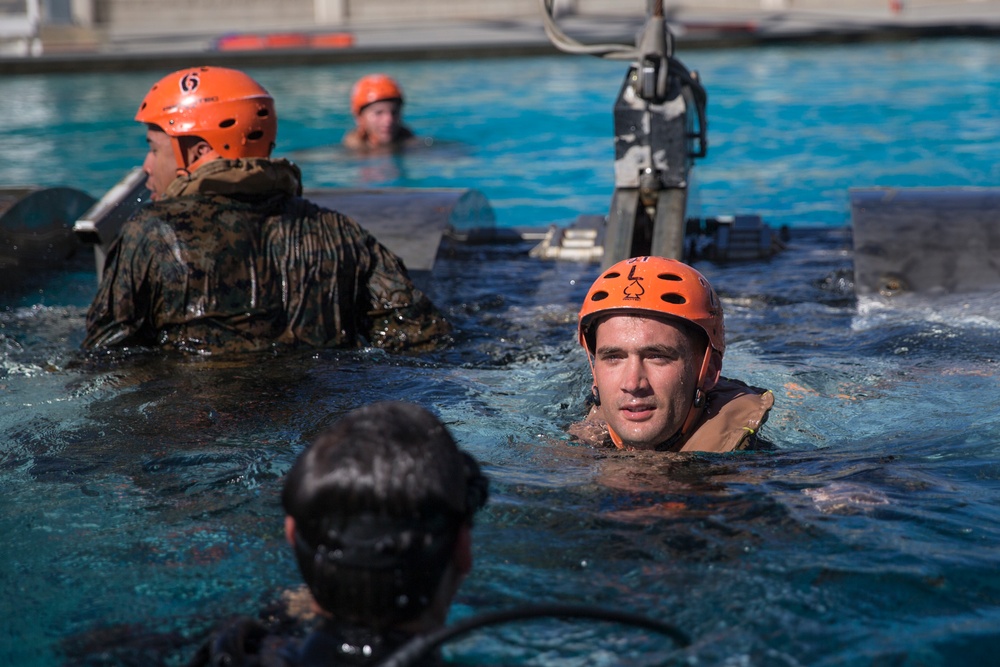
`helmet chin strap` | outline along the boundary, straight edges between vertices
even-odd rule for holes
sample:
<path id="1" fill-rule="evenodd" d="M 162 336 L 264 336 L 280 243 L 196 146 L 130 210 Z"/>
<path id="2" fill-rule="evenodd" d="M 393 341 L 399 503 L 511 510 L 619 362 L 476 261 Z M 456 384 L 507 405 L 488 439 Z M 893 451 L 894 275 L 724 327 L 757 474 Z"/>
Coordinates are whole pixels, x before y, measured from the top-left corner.
<path id="1" fill-rule="evenodd" d="M 704 359 L 697 379 L 693 402 L 683 425 L 678 433 L 682 438 L 688 434 L 691 428 L 700 416 L 707 401 L 707 395 L 703 388 L 709 369 L 712 353 L 712 348 L 710 344 L 707 344 Z"/>
<path id="2" fill-rule="evenodd" d="M 625 445 L 620 436 L 608 425 L 608 433 L 612 441 L 617 449 L 626 449 Z"/>
<path id="3" fill-rule="evenodd" d="M 594 382 L 592 390 L 596 400 L 596 405 L 600 407 L 600 397 L 596 383 L 596 375 L 594 365 L 593 357 L 588 348 L 587 351 L 587 357 Z M 620 436 L 608 425 L 608 433 L 614 444 L 617 449 L 625 449 L 625 446 Z"/>

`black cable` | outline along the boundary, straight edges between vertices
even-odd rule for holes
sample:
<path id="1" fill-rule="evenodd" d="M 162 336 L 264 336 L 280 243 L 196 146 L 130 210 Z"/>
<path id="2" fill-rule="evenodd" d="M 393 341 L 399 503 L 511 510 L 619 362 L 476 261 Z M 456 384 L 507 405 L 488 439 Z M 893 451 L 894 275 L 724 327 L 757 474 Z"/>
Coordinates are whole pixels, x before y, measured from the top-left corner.
<path id="1" fill-rule="evenodd" d="M 543 617 L 568 618 L 586 618 L 619 623 L 647 629 L 670 637 L 678 647 L 690 646 L 690 639 L 684 632 L 669 624 L 636 614 L 581 605 L 545 604 L 517 607 L 509 610 L 486 613 L 469 618 L 429 634 L 415 637 L 379 664 L 379 667 L 407 667 L 416 663 L 442 644 L 461 635 L 482 627 L 514 621 Z"/>

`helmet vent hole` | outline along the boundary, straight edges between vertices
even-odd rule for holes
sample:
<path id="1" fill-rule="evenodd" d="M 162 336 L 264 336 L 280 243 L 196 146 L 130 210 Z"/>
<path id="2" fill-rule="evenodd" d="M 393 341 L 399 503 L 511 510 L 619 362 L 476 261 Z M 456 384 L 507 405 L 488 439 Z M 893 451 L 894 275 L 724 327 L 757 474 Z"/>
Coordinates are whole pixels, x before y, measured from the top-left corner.
<path id="1" fill-rule="evenodd" d="M 609 293 L 605 291 L 596 291 L 591 297 L 591 301 L 601 301 L 609 297 Z"/>
<path id="2" fill-rule="evenodd" d="M 260 140 L 263 136 L 263 132 L 260 130 L 256 130 L 251 132 L 247 135 L 247 141 L 255 141 Z"/>
<path id="3" fill-rule="evenodd" d="M 228 128 L 233 126 L 236 124 L 236 120 L 232 118 L 223 120 L 219 124 L 219 128 Z"/>
<path id="4" fill-rule="evenodd" d="M 683 295 L 675 293 L 666 293 L 661 295 L 661 300 L 667 303 L 678 305 L 681 305 L 687 303 L 687 299 Z"/>
<path id="5" fill-rule="evenodd" d="M 617 272 L 611 272 L 604 275 L 604 279 L 614 279 L 620 277 L 621 274 Z"/>
<path id="6" fill-rule="evenodd" d="M 669 273 L 662 273 L 657 276 L 660 280 L 671 281 L 682 282 L 683 278 L 675 274 Z"/>
<path id="7" fill-rule="evenodd" d="M 257 116 L 260 118 L 266 118 L 270 116 L 270 111 L 266 108 L 260 108 L 257 112 Z"/>

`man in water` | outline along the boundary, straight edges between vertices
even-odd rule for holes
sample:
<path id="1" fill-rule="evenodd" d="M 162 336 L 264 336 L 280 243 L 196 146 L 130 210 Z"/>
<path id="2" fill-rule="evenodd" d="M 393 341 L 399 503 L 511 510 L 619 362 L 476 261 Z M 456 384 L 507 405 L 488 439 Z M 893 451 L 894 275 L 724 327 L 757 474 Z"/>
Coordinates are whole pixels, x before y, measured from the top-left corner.
<path id="1" fill-rule="evenodd" d="M 724 452 L 758 446 L 758 433 L 773 405 L 773 393 L 721 376 L 725 339 L 722 305 L 713 288 L 701 273 L 679 261 L 655 257 L 636 257 L 618 263 L 600 274 L 589 290 L 579 314 L 578 336 L 592 366 L 594 406 L 585 421 L 571 427 L 570 433 L 591 444 L 613 444 L 620 449 Z"/>
<path id="2" fill-rule="evenodd" d="M 319 435 L 297 459 L 286 478 L 281 501 L 286 512 L 285 535 L 294 550 L 301 574 L 311 593 L 318 623 L 301 643 L 269 635 L 263 625 L 249 619 L 232 623 L 202 648 L 190 665 L 366 665 L 380 662 L 413 636 L 426 634 L 444 626 L 451 601 L 472 565 L 471 536 L 473 516 L 487 502 L 488 482 L 471 456 L 459 450 L 445 426 L 425 409 L 409 403 L 383 402 L 357 409 Z"/>
<path id="3" fill-rule="evenodd" d="M 450 327 L 428 298 L 413 285 L 401 260 L 347 216 L 320 207 L 302 198 L 301 172 L 291 161 L 270 158 L 278 130 L 273 97 L 257 82 L 241 71 L 216 67 L 197 67 L 173 72 L 154 85 L 143 100 L 135 119 L 146 125 L 148 152 L 143 165 L 152 201 L 128 219 L 109 251 L 98 291 L 89 311 L 84 349 L 151 345 L 201 354 L 265 350 L 275 346 L 346 347 L 369 345 L 394 350 L 421 349 L 445 339 Z"/>
<path id="4" fill-rule="evenodd" d="M 412 131 L 402 123 L 402 108 L 404 101 L 402 90 L 395 80 L 384 74 L 373 74 L 360 78 L 353 87 L 351 94 L 351 110 L 357 125 L 343 137 L 342 144 L 357 152 L 383 152 L 397 150 L 416 141 Z"/>

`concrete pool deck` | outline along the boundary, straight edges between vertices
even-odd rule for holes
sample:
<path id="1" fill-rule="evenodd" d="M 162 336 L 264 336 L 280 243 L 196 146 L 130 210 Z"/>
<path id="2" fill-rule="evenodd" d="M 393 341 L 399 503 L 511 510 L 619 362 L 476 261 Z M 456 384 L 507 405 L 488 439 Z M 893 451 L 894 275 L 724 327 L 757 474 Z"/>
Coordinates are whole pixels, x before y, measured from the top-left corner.
<path id="1" fill-rule="evenodd" d="M 300 37 L 282 46 L 223 50 L 220 40 L 228 35 L 223 27 L 213 33 L 82 36 L 78 32 L 49 32 L 41 56 L 0 56 L 0 74 L 17 74 L 175 69 L 195 64 L 210 64 L 236 67 L 465 58 L 540 55 L 558 52 L 545 34 L 541 15 L 501 20 L 456 20 L 425 22 L 372 22 L 322 28 L 312 25 L 280 33 Z M 676 37 L 678 55 L 690 49 L 747 47 L 775 43 L 840 43 L 956 36 L 1000 36 L 1000 0 L 975 2 L 914 8 L 893 12 L 880 2 L 872 10 L 837 11 L 779 10 L 765 11 L 678 10 L 669 16 Z M 571 15 L 558 19 L 559 28 L 583 43 L 633 44 L 636 32 L 644 22 L 643 16 Z M 350 41 L 346 46 L 321 46 L 317 36 Z"/>

